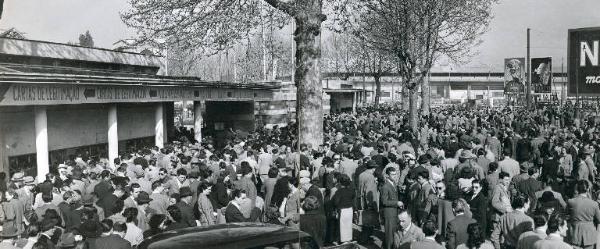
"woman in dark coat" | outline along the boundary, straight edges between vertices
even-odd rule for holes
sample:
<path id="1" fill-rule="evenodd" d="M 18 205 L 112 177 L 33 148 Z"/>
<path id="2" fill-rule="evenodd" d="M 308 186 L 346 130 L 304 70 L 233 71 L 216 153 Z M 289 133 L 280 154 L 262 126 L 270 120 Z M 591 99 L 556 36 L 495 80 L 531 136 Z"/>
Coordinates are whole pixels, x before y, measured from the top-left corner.
<path id="1" fill-rule="evenodd" d="M 323 241 L 325 236 L 326 220 L 325 215 L 319 212 L 319 203 L 316 197 L 312 196 L 307 196 L 303 203 L 302 207 L 305 213 L 300 215 L 300 230 L 305 232 L 309 234 L 313 237 L 319 248 L 323 246 Z"/>
<path id="2" fill-rule="evenodd" d="M 339 222 L 339 238 L 341 243 L 350 242 L 352 239 L 352 232 L 353 210 L 354 190 L 350 188 L 351 182 L 350 178 L 344 174 L 338 174 L 338 180 L 340 188 L 336 191 L 332 198 L 333 205 L 337 211 Z"/>

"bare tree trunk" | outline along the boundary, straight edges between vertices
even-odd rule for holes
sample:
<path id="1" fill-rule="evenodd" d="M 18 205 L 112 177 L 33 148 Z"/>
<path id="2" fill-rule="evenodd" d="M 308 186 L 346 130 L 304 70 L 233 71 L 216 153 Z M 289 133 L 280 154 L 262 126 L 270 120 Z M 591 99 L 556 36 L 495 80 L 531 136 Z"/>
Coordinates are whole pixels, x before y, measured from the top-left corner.
<path id="1" fill-rule="evenodd" d="M 381 75 L 377 74 L 375 74 L 373 75 L 376 87 L 375 96 L 375 104 L 376 106 L 379 105 L 381 96 L 381 80 L 380 82 Z"/>
<path id="2" fill-rule="evenodd" d="M 277 76 L 278 60 L 279 59 L 273 59 L 272 62 L 272 80 L 276 80 Z"/>
<path id="3" fill-rule="evenodd" d="M 409 105 L 409 90 L 405 87 L 403 85 L 402 90 L 402 106 L 404 111 L 408 111 L 410 110 Z"/>
<path id="4" fill-rule="evenodd" d="M 267 81 L 268 74 L 267 73 L 267 67 L 268 69 L 267 60 L 267 49 L 266 40 L 265 25 L 264 21 L 262 17 L 263 13 L 261 8 L 261 35 L 262 55 L 262 68 L 263 70 L 262 75 L 262 79 L 263 81 Z"/>
<path id="5" fill-rule="evenodd" d="M 276 71 L 277 63 L 275 57 L 275 48 L 273 40 L 274 40 L 274 29 L 273 18 L 273 14 L 274 13 L 270 12 L 269 19 L 269 54 L 270 52 L 269 58 L 272 70 L 271 75 L 272 73 L 272 79 L 270 80 L 275 80 L 276 78 Z"/>
<path id="6" fill-rule="evenodd" d="M 234 48 L 233 61 L 234 61 L 233 64 L 233 82 L 240 82 L 237 79 L 237 50 L 236 52 Z"/>
<path id="7" fill-rule="evenodd" d="M 323 95 L 321 79 L 320 60 L 321 51 L 320 44 L 320 36 L 321 24 L 323 19 L 321 14 L 322 4 L 321 0 L 306 0 L 301 2 L 303 7 L 295 16 L 296 24 L 295 38 L 296 44 L 296 66 L 295 81 L 297 88 L 297 117 L 298 125 L 299 143 L 311 144 L 314 149 L 323 142 L 323 118 L 322 99 Z"/>
<path id="8" fill-rule="evenodd" d="M 230 69 L 231 67 L 229 57 L 229 49 L 226 49 L 225 52 L 225 56 L 226 64 L 225 62 L 226 70 L 225 68 L 226 73 L 225 80 L 229 82 L 230 80 L 231 82 L 230 73 Z"/>
<path id="9" fill-rule="evenodd" d="M 219 73 L 218 80 L 221 81 L 223 80 L 222 75 L 222 52 L 219 52 L 218 55 L 218 68 L 219 66 L 218 73 Z"/>
<path id="10" fill-rule="evenodd" d="M 411 127 L 413 132 L 417 132 L 418 128 L 418 94 L 417 87 L 413 89 L 409 90 L 410 108 L 410 112 L 409 117 Z"/>
<path id="11" fill-rule="evenodd" d="M 429 78 L 428 76 L 424 76 L 421 85 L 421 116 L 428 116 L 430 112 L 430 87 Z"/>
<path id="12" fill-rule="evenodd" d="M 251 46 L 251 42 L 250 37 L 248 34 L 247 40 L 247 44 L 245 53 L 245 75 L 244 73 L 242 77 L 244 80 L 242 81 L 246 82 L 250 80 L 247 79 L 249 78 L 250 70 L 249 71 L 250 65 L 250 60 Z"/>

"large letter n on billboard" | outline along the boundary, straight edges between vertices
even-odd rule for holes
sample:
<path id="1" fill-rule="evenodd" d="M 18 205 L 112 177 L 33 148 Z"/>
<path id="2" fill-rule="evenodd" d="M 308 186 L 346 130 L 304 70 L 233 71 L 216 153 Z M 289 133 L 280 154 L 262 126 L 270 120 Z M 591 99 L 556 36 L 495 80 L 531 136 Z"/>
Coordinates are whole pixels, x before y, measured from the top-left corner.
<path id="1" fill-rule="evenodd" d="M 589 44 L 586 42 L 582 41 L 581 43 L 580 41 L 580 66 L 585 67 L 586 65 L 586 58 L 589 58 L 590 61 L 593 66 L 598 66 L 599 62 L 599 56 L 598 58 L 599 50 L 599 41 L 593 41 L 593 48 L 590 48 Z"/>

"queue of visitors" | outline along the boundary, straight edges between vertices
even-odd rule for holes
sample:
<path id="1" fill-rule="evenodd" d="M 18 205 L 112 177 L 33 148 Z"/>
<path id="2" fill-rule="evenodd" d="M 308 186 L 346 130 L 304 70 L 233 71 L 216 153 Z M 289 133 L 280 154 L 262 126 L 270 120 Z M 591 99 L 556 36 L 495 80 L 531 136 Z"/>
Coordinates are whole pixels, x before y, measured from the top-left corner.
<path id="1" fill-rule="evenodd" d="M 111 162 L 98 156 L 79 155 L 51 168 L 51 173 L 37 180 L 20 172 L 11 172 L 9 183 L 4 188 L 0 213 L 2 228 L 0 248 L 134 248 L 145 239 L 162 232 L 183 228 L 237 222 L 262 222 L 289 226 L 309 233 L 319 246 L 338 245 L 356 241 L 360 244 L 371 243 L 381 230 L 382 248 L 594 248 L 599 238 L 600 204 L 596 165 L 600 160 L 597 150 L 600 132 L 595 129 L 600 120 L 590 114 L 578 120 L 569 108 L 536 110 L 483 108 L 472 110 L 453 107 L 434 109 L 430 116 L 422 118 L 416 132 L 409 127 L 408 114 L 396 106 L 362 107 L 356 114 L 343 113 L 327 116 L 324 123 L 325 139 L 320 146 L 298 144 L 295 125 L 258 130 L 245 137 L 230 131 L 221 147 L 209 137 L 200 143 L 190 143 L 192 138 L 184 138 L 163 147 L 136 148 Z"/>

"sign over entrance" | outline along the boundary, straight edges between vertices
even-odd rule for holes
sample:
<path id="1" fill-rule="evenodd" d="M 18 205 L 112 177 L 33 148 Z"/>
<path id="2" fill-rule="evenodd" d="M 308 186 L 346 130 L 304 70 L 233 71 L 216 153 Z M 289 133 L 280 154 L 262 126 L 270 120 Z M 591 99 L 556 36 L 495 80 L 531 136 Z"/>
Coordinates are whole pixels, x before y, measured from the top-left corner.
<path id="1" fill-rule="evenodd" d="M 263 90 L 241 89 L 213 88 L 201 88 L 174 86 L 159 87 L 145 86 L 118 86 L 96 85 L 60 84 L 30 84 L 4 83 L 0 85 L 0 106 L 46 105 L 101 103 L 142 102 L 156 102 L 190 100 L 248 100 L 258 98 L 269 98 L 268 91 Z"/>
<path id="2" fill-rule="evenodd" d="M 595 28 L 591 28 L 575 29 L 569 30 L 568 41 L 568 71 L 569 83 L 568 92 L 570 96 L 574 96 L 578 94 L 582 96 L 600 96 L 600 27 Z"/>

